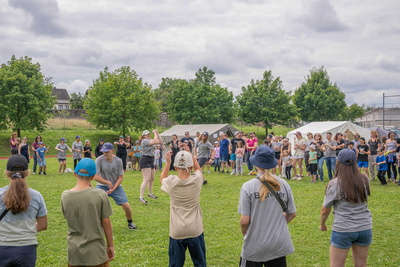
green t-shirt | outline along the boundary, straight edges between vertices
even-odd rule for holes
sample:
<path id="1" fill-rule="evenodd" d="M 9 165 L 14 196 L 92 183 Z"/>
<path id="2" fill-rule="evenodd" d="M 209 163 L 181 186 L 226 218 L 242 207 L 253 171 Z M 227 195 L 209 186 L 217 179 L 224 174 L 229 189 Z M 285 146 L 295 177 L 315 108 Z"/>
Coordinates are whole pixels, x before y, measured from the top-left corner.
<path id="1" fill-rule="evenodd" d="M 315 158 L 315 159 L 310 161 L 310 164 L 317 164 L 318 160 L 317 162 L 317 158 L 316 156 L 317 152 L 315 151 L 310 151 L 309 154 L 309 158 L 311 159 Z"/>
<path id="2" fill-rule="evenodd" d="M 68 264 L 75 266 L 89 266 L 102 264 L 107 261 L 106 243 L 104 237 L 104 233 L 102 225 L 102 220 L 111 216 L 113 212 L 107 194 L 102 190 L 93 187 L 78 191 L 73 191 L 67 190 L 62 193 L 61 200 L 62 210 L 68 226 L 68 234 L 67 238 L 68 244 Z"/>

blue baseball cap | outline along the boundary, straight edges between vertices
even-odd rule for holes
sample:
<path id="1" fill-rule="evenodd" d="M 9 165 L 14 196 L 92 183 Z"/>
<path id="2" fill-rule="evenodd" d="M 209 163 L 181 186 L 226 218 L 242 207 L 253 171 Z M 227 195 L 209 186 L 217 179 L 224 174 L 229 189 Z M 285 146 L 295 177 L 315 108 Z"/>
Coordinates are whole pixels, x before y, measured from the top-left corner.
<path id="1" fill-rule="evenodd" d="M 95 161 L 89 158 L 82 158 L 84 159 L 80 160 L 75 168 L 74 172 L 78 175 L 87 177 L 91 177 L 95 175 L 96 173 L 96 165 Z M 85 170 L 89 173 L 83 173 L 79 172 L 82 170 Z"/>
<path id="2" fill-rule="evenodd" d="M 256 150 L 254 154 L 250 157 L 250 161 L 254 166 L 265 169 L 272 169 L 276 167 L 278 163 L 275 157 L 275 153 L 273 149 L 269 146 L 265 145 L 260 145 Z"/>
<path id="3" fill-rule="evenodd" d="M 347 165 L 349 166 L 357 164 L 357 156 L 355 152 L 351 149 L 342 149 L 339 153 L 337 159 L 341 164 Z"/>
<path id="4" fill-rule="evenodd" d="M 62 141 L 66 142 L 66 139 L 65 138 L 61 138 L 60 141 Z"/>
<path id="5" fill-rule="evenodd" d="M 74 138 L 82 138 L 80 137 L 82 136 L 78 135 Z"/>
<path id="6" fill-rule="evenodd" d="M 107 152 L 114 149 L 114 146 L 110 143 L 104 143 L 100 151 L 103 152 Z"/>

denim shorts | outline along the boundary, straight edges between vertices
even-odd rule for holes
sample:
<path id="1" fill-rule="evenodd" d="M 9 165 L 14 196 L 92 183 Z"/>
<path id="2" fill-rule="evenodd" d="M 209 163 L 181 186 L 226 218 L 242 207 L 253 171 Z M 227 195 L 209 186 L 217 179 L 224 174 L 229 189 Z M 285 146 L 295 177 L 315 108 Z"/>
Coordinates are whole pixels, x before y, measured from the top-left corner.
<path id="1" fill-rule="evenodd" d="M 40 160 L 39 161 L 38 163 L 39 167 L 43 167 L 46 166 L 46 159 L 44 158 Z"/>
<path id="2" fill-rule="evenodd" d="M 362 167 L 367 168 L 368 168 L 369 165 L 368 162 L 358 161 L 358 167 L 360 168 L 364 168 Z"/>
<path id="3" fill-rule="evenodd" d="M 113 198 L 117 205 L 121 205 L 128 202 L 128 200 L 125 192 L 124 191 L 123 187 L 121 185 L 110 194 L 108 196 Z M 105 191 L 106 193 L 109 189 L 108 186 L 100 185 L 96 185 L 96 188 L 98 188 Z"/>
<path id="4" fill-rule="evenodd" d="M 351 247 L 352 245 L 365 246 L 369 246 L 372 242 L 372 229 L 368 230 L 367 230 L 356 232 L 348 232 L 342 233 L 334 231 L 332 231 L 331 242 L 330 242 L 333 247 L 343 249 L 347 249 Z"/>
<path id="5" fill-rule="evenodd" d="M 227 162 L 228 160 L 228 154 L 223 154 L 225 155 L 220 155 L 221 161 L 222 162 Z"/>

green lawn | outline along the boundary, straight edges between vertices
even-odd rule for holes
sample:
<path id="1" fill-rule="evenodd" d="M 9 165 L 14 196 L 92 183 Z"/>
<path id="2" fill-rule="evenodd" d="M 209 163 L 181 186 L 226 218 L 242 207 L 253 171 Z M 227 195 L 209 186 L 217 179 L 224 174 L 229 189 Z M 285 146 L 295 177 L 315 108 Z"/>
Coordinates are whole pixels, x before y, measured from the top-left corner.
<path id="1" fill-rule="evenodd" d="M 113 203 L 114 214 L 111 218 L 114 232 L 116 257 L 110 266 L 168 266 L 169 196 L 160 190 L 158 180 L 155 187 L 155 195 L 160 196 L 158 200 L 149 199 L 149 205 L 145 206 L 137 201 L 142 178 L 139 172 L 128 171 L 125 176 L 123 184 L 134 213 L 134 222 L 138 226 L 139 230 L 128 230 L 126 221 L 122 209 Z M 237 206 L 240 188 L 251 177 L 247 176 L 238 177 L 211 172 L 205 175 L 209 182 L 202 190 L 201 203 L 203 213 L 208 266 L 238 266 L 242 242 L 242 237 L 238 222 Z M 319 231 L 319 212 L 323 199 L 326 182 L 319 182 L 311 185 L 306 177 L 301 181 L 288 181 L 292 187 L 297 208 L 297 216 L 289 226 L 296 251 L 288 257 L 288 266 L 329 266 L 329 243 L 330 231 L 324 232 Z M 48 210 L 49 226 L 47 230 L 38 234 L 39 241 L 37 266 L 66 266 L 66 237 L 67 227 L 60 208 L 60 196 L 63 191 L 72 187 L 75 183 L 73 174 L 57 175 L 58 161 L 54 158 L 48 158 L 48 176 L 31 175 L 28 179 L 29 186 L 41 192 L 45 199 Z M 396 211 L 400 204 L 399 195 L 400 186 L 392 184 L 386 187 L 380 186 L 377 181 L 372 181 L 371 188 L 372 194 L 370 198 L 369 205 L 373 215 L 373 222 L 374 240 L 369 253 L 369 266 L 399 266 L 400 227 L 398 226 L 400 219 L 400 213 Z M 5 169 L 6 160 L 0 160 L 0 171 Z M 8 181 L 3 177 L 0 181 L 0 187 L 6 186 Z M 72 167 L 72 161 L 69 157 L 67 167 Z M 332 216 L 327 223 L 329 228 L 332 223 Z M 350 256 L 346 266 L 352 266 Z M 188 258 L 187 266 L 193 266 Z M 157 173 L 157 181 L 160 173 Z"/>

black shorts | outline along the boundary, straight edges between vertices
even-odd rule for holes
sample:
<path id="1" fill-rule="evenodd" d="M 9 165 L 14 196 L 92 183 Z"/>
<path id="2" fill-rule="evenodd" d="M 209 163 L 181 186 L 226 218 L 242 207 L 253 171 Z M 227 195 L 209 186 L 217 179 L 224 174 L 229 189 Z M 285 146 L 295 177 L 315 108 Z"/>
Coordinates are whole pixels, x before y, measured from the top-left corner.
<path id="1" fill-rule="evenodd" d="M 139 168 L 142 169 L 149 168 L 153 169 L 155 168 L 154 165 L 154 157 L 148 156 L 141 156 L 139 163 Z"/>
<path id="2" fill-rule="evenodd" d="M 241 258 L 240 257 L 240 261 L 239 266 L 252 267 L 261 267 L 265 266 L 272 267 L 286 267 L 287 265 L 286 260 L 286 256 L 285 256 L 265 262 L 258 262 L 246 261 Z"/>
<path id="3" fill-rule="evenodd" d="M 309 166 L 309 170 L 311 175 L 316 175 L 317 167 L 317 163 L 310 163 Z"/>
<path id="4" fill-rule="evenodd" d="M 210 160 L 206 158 L 198 158 L 197 160 L 199 164 L 200 167 L 202 167 L 206 164 L 207 160 Z"/>
<path id="5" fill-rule="evenodd" d="M 64 161 L 66 161 L 66 158 L 58 158 L 58 160 L 59 162 Z"/>
<path id="6" fill-rule="evenodd" d="M 275 152 L 275 157 L 278 161 L 280 158 L 280 152 Z"/>

